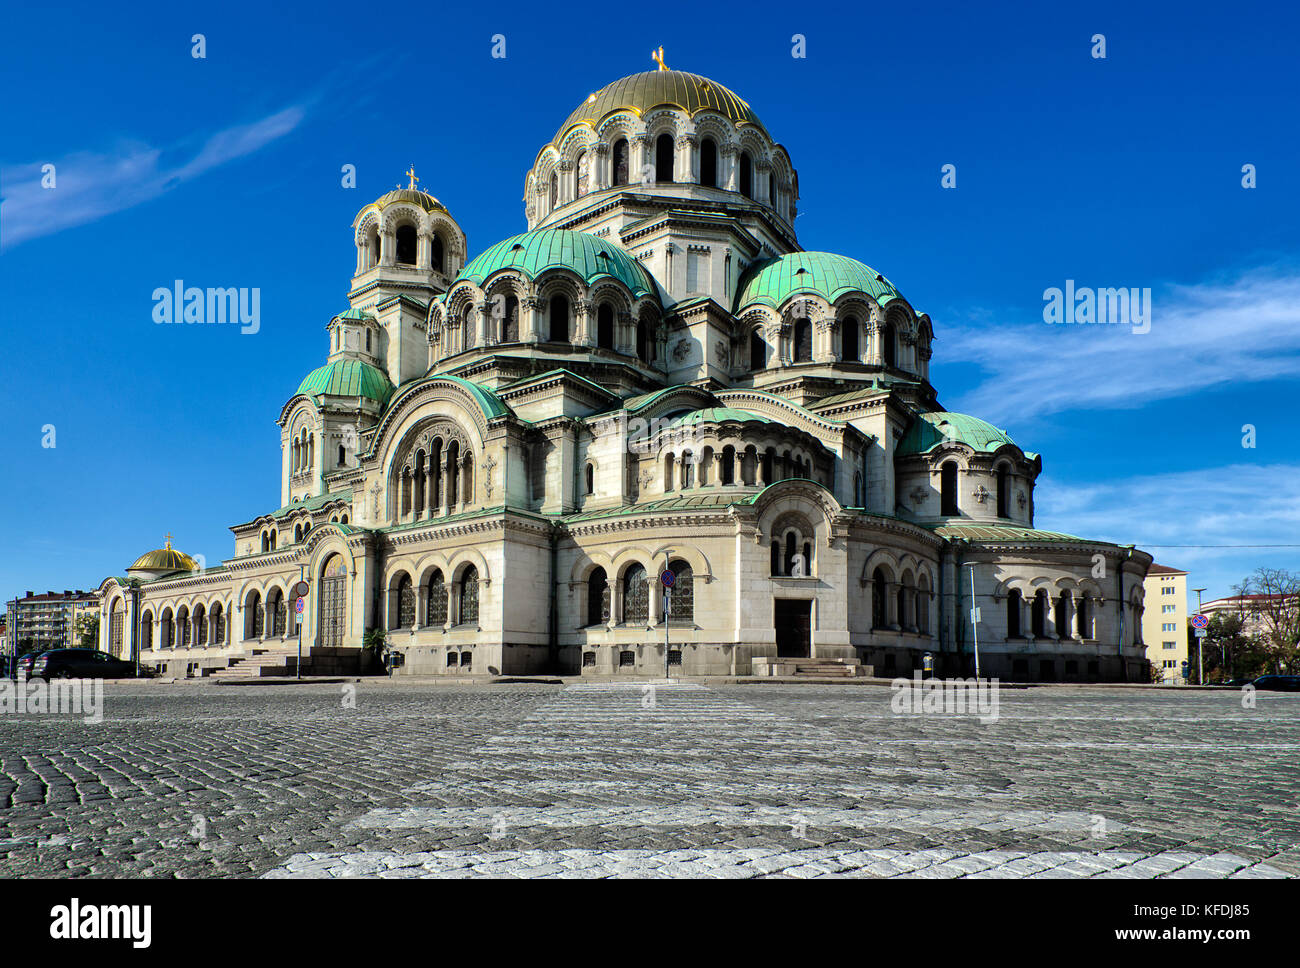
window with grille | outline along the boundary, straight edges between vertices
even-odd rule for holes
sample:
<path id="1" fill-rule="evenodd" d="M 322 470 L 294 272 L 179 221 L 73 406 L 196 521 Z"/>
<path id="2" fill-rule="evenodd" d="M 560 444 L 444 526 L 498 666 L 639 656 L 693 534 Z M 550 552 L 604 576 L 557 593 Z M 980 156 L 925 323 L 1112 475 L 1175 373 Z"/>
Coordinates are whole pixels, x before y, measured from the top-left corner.
<path id="1" fill-rule="evenodd" d="M 461 624 L 477 624 L 479 619 L 479 580 L 476 569 L 472 566 L 468 566 L 461 581 L 461 613 L 460 618 Z M 465 653 L 462 659 L 462 665 L 466 664 L 466 660 L 469 654 Z"/>
<path id="2" fill-rule="evenodd" d="M 670 569 L 676 578 L 671 589 L 669 604 L 669 618 L 672 623 L 693 624 L 694 619 L 693 572 L 691 566 L 682 560 L 671 563 Z"/>
<path id="3" fill-rule="evenodd" d="M 413 584 L 409 576 L 403 575 L 399 582 L 398 591 L 397 627 L 409 629 L 415 625 L 415 597 Z"/>
<path id="4" fill-rule="evenodd" d="M 634 563 L 625 574 L 623 586 L 624 595 L 623 622 L 627 624 L 644 624 L 648 622 L 649 614 L 648 589 L 646 572 L 643 566 Z"/>
<path id="5" fill-rule="evenodd" d="M 446 624 L 448 615 L 448 605 L 446 584 L 440 571 L 435 571 L 429 585 L 427 607 L 428 621 L 430 625 L 441 626 Z"/>

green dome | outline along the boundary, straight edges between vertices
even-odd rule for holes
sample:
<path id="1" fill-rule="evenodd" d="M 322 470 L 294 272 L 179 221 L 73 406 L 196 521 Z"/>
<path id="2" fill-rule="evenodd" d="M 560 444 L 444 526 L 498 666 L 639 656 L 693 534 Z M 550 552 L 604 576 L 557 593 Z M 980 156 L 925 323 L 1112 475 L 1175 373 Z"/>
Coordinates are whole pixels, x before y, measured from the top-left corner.
<path id="1" fill-rule="evenodd" d="M 766 418 L 749 411 L 727 407 L 710 407 L 683 414 L 671 420 L 667 427 L 673 428 L 710 423 L 737 422 L 749 422 L 753 421 L 765 423 L 772 422 Z"/>
<path id="2" fill-rule="evenodd" d="M 305 377 L 296 393 L 308 395 L 326 394 L 338 396 L 361 396 L 372 400 L 384 406 L 392 394 L 394 387 L 382 370 L 371 364 L 355 359 L 346 359 L 333 362 L 314 370 Z"/>
<path id="3" fill-rule="evenodd" d="M 605 240 L 586 233 L 557 229 L 540 229 L 509 238 L 495 244 L 472 260 L 462 271 L 456 281 L 469 281 L 480 286 L 492 274 L 502 269 L 514 269 L 533 279 L 550 268 L 566 268 L 580 276 L 588 285 L 602 277 L 613 277 L 622 282 L 638 297 L 656 292 L 653 282 L 640 264 L 621 248 Z"/>
<path id="4" fill-rule="evenodd" d="M 918 414 L 916 418 L 898 445 L 896 456 L 906 456 L 926 453 L 944 441 L 955 441 L 966 445 L 978 452 L 991 453 L 1005 445 L 1016 445 L 1007 433 L 981 419 L 965 414 L 939 411 Z"/>
<path id="5" fill-rule="evenodd" d="M 796 252 L 758 263 L 750 267 L 740 281 L 735 307 L 737 313 L 754 304 L 764 304 L 777 309 L 791 296 L 801 292 L 819 295 L 832 302 L 848 292 L 860 291 L 869 294 L 882 304 L 901 295 L 895 287 L 870 267 L 849 257 L 823 252 Z"/>

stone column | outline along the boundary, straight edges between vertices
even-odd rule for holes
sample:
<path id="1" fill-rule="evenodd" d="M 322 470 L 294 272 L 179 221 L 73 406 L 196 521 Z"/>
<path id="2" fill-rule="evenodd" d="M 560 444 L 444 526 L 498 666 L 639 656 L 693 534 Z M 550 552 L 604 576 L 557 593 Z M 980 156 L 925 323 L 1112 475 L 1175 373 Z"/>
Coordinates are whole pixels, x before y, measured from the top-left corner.
<path id="1" fill-rule="evenodd" d="M 642 176 L 646 165 L 653 165 L 653 151 L 649 134 L 642 133 L 634 136 L 629 146 L 631 159 L 631 169 L 628 176 L 629 186 L 639 186 L 643 185 Z"/>
<path id="2" fill-rule="evenodd" d="M 744 453 L 737 445 L 733 453 L 733 485 L 738 486 L 743 485 L 743 469 Z"/>
<path id="3" fill-rule="evenodd" d="M 441 497 L 445 514 L 449 515 L 454 512 L 451 503 L 453 466 L 449 453 L 445 455 L 443 459 Z"/>
<path id="4" fill-rule="evenodd" d="M 522 312 L 522 317 L 521 321 L 523 329 L 522 336 L 523 341 L 527 343 L 536 343 L 539 337 L 538 330 L 540 301 L 537 297 L 530 295 L 524 297 L 521 302 Z"/>
<path id="5" fill-rule="evenodd" d="M 674 181 L 689 184 L 698 184 L 699 176 L 695 162 L 696 156 L 695 149 L 699 138 L 693 134 L 686 134 L 678 137 L 675 144 L 676 152 Z"/>
<path id="6" fill-rule="evenodd" d="M 593 332 L 594 322 L 593 303 L 586 298 L 575 302 L 574 308 L 576 319 L 577 338 L 576 342 L 579 346 L 590 348 L 595 346 L 596 340 Z"/>

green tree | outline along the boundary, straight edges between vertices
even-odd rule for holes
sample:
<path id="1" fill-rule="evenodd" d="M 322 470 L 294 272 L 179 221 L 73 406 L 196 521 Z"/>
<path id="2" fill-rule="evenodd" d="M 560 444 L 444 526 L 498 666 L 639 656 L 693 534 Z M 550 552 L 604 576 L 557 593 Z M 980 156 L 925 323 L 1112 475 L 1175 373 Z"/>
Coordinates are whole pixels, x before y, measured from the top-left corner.
<path id="1" fill-rule="evenodd" d="M 81 615 L 76 621 L 74 631 L 79 647 L 87 649 L 98 649 L 100 616 L 96 612 Z"/>
<path id="2" fill-rule="evenodd" d="M 1282 569 L 1260 567 L 1233 590 L 1241 599 L 1241 608 L 1247 627 L 1253 630 L 1252 637 L 1266 656 L 1271 671 L 1284 672 L 1293 671 L 1300 666 L 1300 574 Z"/>
<path id="3" fill-rule="evenodd" d="M 1201 646 L 1201 660 L 1206 682 L 1226 681 L 1238 677 L 1256 677 L 1267 669 L 1267 657 L 1259 645 L 1244 633 L 1244 620 L 1241 614 L 1231 612 L 1217 612 L 1212 616 Z M 1192 670 L 1196 670 L 1196 643 L 1193 637 L 1189 651 Z"/>

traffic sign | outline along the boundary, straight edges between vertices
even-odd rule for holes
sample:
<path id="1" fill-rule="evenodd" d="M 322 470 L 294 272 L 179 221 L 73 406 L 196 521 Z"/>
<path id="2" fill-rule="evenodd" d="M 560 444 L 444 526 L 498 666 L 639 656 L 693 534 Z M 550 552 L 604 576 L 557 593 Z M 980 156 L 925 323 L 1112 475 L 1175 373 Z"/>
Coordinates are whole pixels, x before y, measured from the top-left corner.
<path id="1" fill-rule="evenodd" d="M 670 569 L 666 569 L 660 574 L 660 579 L 665 588 L 671 588 L 675 582 L 675 575 Z"/>
<path id="2" fill-rule="evenodd" d="M 309 584 L 306 580 L 301 580 L 294 586 L 294 594 L 300 598 L 305 597 L 309 591 Z"/>
<path id="3" fill-rule="evenodd" d="M 1203 630 L 1209 627 L 1209 616 L 1202 614 L 1197 614 L 1191 619 L 1191 623 L 1194 628 Z"/>
<path id="4" fill-rule="evenodd" d="M 305 600 L 302 596 L 296 599 L 295 610 L 298 614 L 303 614 L 305 607 Z"/>

